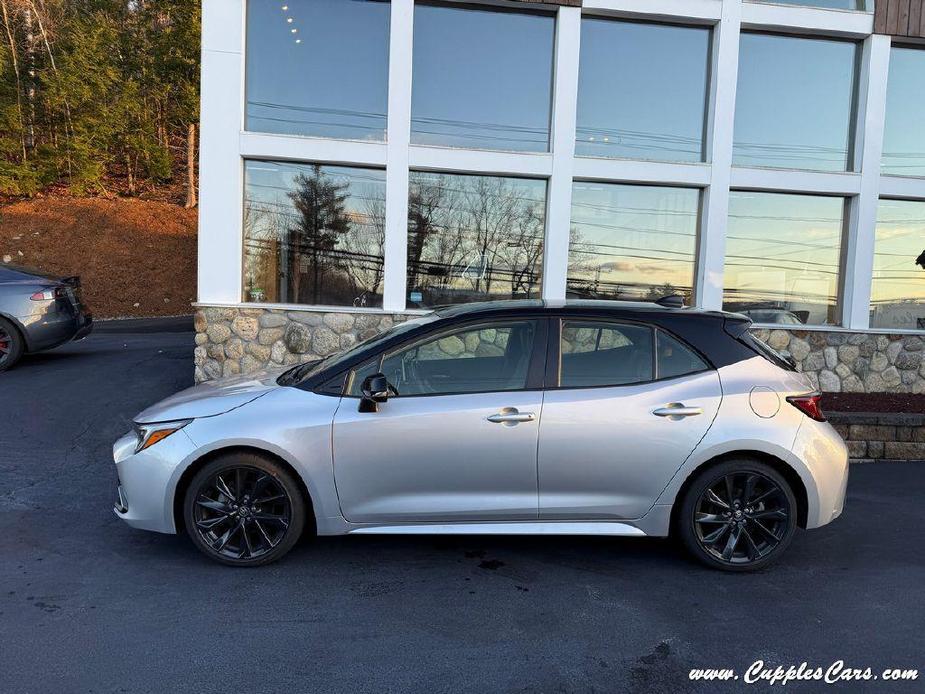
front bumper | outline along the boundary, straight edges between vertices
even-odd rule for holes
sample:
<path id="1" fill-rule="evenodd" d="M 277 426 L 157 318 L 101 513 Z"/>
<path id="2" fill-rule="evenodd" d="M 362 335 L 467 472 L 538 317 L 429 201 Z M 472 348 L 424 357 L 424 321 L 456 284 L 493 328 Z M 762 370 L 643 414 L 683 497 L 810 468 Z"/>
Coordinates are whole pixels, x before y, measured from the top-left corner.
<path id="1" fill-rule="evenodd" d="M 129 510 L 127 500 L 125 497 L 121 483 L 117 488 L 117 498 L 114 504 L 114 510 L 117 515 L 122 515 L 127 514 Z"/>
<path id="2" fill-rule="evenodd" d="M 134 431 L 126 433 L 114 443 L 113 452 L 119 483 L 113 510 L 116 515 L 132 527 L 164 533 L 173 533 L 177 531 L 174 519 L 174 498 L 180 474 L 196 447 L 183 429 L 138 453 L 134 453 L 138 438 Z"/>

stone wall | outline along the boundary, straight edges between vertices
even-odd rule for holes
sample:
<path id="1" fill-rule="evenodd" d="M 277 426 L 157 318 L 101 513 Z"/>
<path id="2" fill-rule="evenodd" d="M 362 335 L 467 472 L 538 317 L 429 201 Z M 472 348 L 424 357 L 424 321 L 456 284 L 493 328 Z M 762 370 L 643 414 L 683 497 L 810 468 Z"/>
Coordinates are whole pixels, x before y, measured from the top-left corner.
<path id="1" fill-rule="evenodd" d="M 778 351 L 789 352 L 800 370 L 808 374 L 816 387 L 825 392 L 860 392 L 925 393 L 925 366 L 922 362 L 925 342 L 922 337 L 914 335 L 788 330 L 755 329 L 752 333 Z"/>
<path id="2" fill-rule="evenodd" d="M 204 307 L 197 310 L 194 319 L 196 347 L 194 353 L 196 383 L 226 376 L 251 373 L 265 368 L 294 364 L 322 357 L 345 349 L 380 332 L 405 319 L 403 314 L 291 311 L 259 308 L 234 308 Z"/>
<path id="3" fill-rule="evenodd" d="M 849 454 L 853 462 L 864 462 L 885 460 L 900 461 L 925 459 L 925 414 L 827 413 L 828 418 L 838 432 L 845 440 L 849 450 Z"/>
<path id="4" fill-rule="evenodd" d="M 304 311 L 289 311 L 277 309 L 202 307 L 196 313 L 195 377 L 198 382 L 240 373 L 250 373 L 266 367 L 299 363 L 345 349 L 406 318 L 405 314 Z M 825 392 L 866 392 L 925 393 L 925 339 L 919 336 L 835 331 L 777 330 L 755 329 L 753 334 L 777 350 L 789 352 L 800 370 L 808 374 L 815 385 Z"/>

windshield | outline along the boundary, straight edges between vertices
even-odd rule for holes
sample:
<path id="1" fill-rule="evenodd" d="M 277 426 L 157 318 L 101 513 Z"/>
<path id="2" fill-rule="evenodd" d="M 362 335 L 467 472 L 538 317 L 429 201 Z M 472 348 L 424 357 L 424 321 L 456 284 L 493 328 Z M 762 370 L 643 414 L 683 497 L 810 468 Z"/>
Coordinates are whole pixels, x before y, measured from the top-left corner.
<path id="1" fill-rule="evenodd" d="M 320 360 L 315 360 L 301 364 L 284 373 L 277 381 L 282 385 L 294 385 L 306 379 L 319 373 L 324 369 L 336 370 L 338 365 L 347 362 L 359 353 L 374 348 L 392 338 L 412 331 L 437 319 L 435 312 L 427 315 L 401 322 L 387 330 L 358 343 L 345 351 L 331 354 Z"/>

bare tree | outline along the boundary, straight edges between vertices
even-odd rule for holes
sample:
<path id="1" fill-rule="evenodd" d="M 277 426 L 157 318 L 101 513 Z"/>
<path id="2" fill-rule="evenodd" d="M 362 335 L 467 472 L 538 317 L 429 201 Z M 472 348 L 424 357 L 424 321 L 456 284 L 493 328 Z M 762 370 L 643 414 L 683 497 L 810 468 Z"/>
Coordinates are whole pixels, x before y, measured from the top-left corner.
<path id="1" fill-rule="evenodd" d="M 17 110 L 20 132 L 20 141 L 22 150 L 23 162 L 28 158 L 25 134 L 26 131 L 22 101 L 22 82 L 19 64 L 17 44 L 15 40 L 11 23 L 10 14 L 7 4 L 7 0 L 0 0 L 0 11 L 2 15 L 5 31 L 10 48 L 11 54 L 11 60 L 15 78 L 15 83 Z"/>

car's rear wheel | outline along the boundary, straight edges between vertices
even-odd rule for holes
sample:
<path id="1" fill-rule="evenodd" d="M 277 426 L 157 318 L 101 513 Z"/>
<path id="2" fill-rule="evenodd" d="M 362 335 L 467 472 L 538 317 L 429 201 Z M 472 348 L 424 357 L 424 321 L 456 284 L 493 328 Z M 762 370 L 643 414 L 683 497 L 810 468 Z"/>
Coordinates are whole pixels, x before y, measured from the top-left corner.
<path id="1" fill-rule="evenodd" d="M 23 339 L 16 327 L 6 319 L 0 318 L 0 372 L 10 368 L 19 360 L 24 350 Z"/>
<path id="2" fill-rule="evenodd" d="M 699 475 L 688 489 L 681 503 L 677 529 L 684 544 L 692 555 L 709 566 L 728 571 L 747 571 L 763 568 L 778 558 L 791 542 L 797 523 L 797 507 L 795 497 L 789 484 L 774 468 L 760 461 L 744 460 L 730 460 L 708 469 Z"/>
<path id="3" fill-rule="evenodd" d="M 248 453 L 233 453 L 211 461 L 196 474 L 188 487 L 184 500 L 184 516 L 186 528 L 194 543 L 205 554 L 216 561 L 233 566 L 257 566 L 275 561 L 287 553 L 299 539 L 304 528 L 306 513 L 306 498 L 290 472 L 276 461 Z"/>

